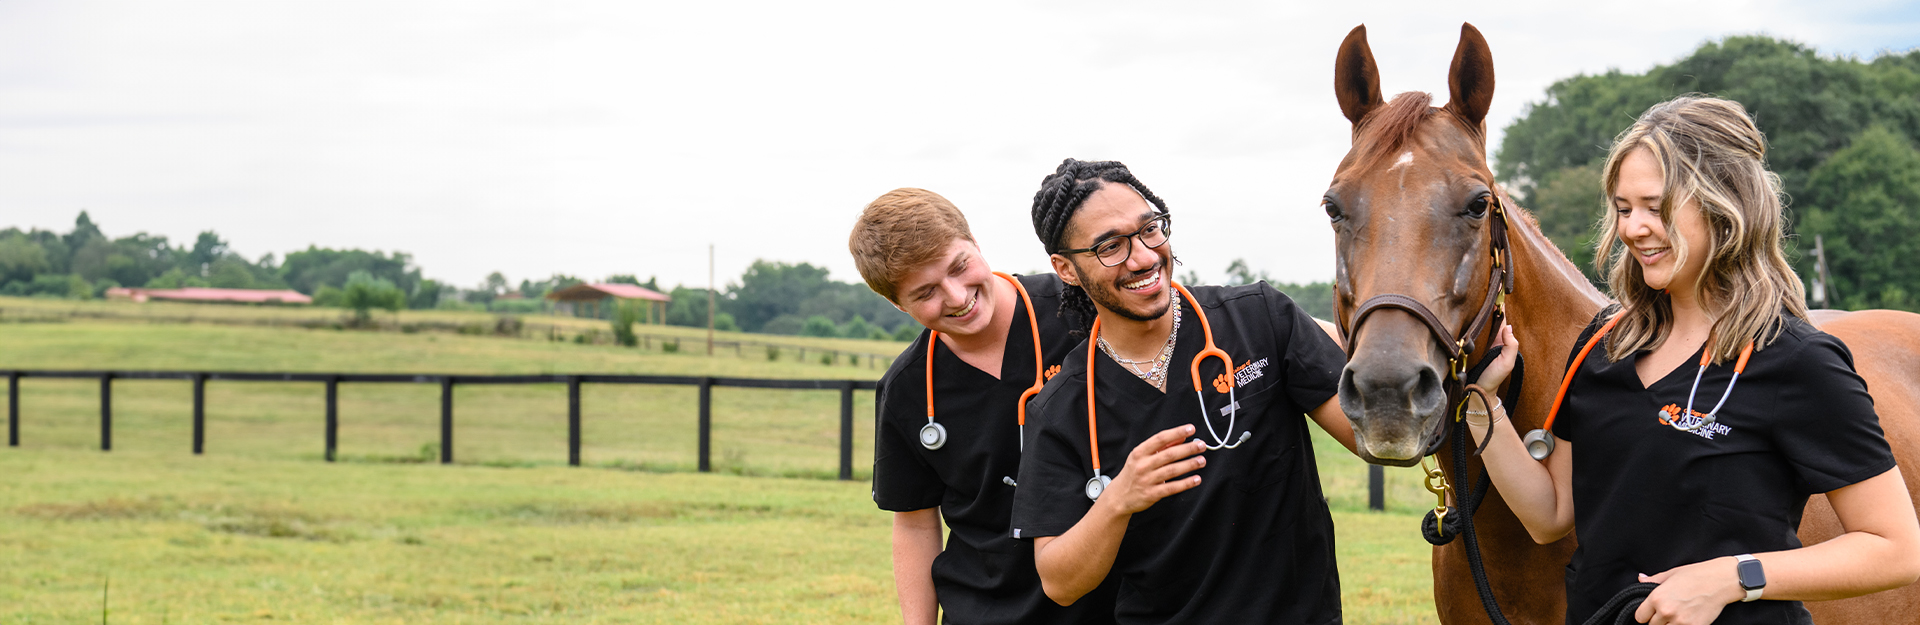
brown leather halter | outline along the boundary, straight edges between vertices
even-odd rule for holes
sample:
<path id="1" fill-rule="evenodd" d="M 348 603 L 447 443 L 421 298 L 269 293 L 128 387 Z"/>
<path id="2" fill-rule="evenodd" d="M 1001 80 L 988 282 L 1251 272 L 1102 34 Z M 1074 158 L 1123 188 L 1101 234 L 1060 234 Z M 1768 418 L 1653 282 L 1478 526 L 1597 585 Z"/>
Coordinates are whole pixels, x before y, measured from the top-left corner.
<path id="1" fill-rule="evenodd" d="M 1392 308 L 1407 312 L 1422 322 L 1448 355 L 1448 373 L 1445 385 L 1448 413 L 1465 401 L 1470 381 L 1465 379 L 1469 359 L 1477 350 L 1474 340 L 1490 327 L 1497 329 L 1504 316 L 1503 305 L 1505 295 L 1513 290 L 1513 275 L 1508 266 L 1510 254 L 1503 194 L 1496 192 L 1489 197 L 1490 226 L 1492 242 L 1489 250 L 1492 260 L 1486 294 L 1478 311 L 1469 323 L 1456 334 L 1450 333 L 1443 322 L 1423 304 L 1412 297 L 1395 293 L 1378 294 L 1366 300 L 1356 309 L 1351 322 L 1342 316 L 1340 325 L 1349 361 L 1353 358 L 1358 330 L 1369 315 L 1378 310 Z M 1428 437 L 1422 455 L 1431 455 L 1437 452 L 1445 437 L 1447 419 L 1440 419 Z"/>

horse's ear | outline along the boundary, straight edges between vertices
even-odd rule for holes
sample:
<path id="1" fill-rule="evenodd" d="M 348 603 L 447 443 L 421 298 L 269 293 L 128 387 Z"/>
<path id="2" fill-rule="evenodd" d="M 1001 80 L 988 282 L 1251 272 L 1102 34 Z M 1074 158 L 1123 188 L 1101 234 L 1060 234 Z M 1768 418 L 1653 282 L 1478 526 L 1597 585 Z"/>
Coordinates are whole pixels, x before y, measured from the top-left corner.
<path id="1" fill-rule="evenodd" d="M 1447 107 L 1476 127 L 1482 125 L 1490 107 L 1495 88 L 1495 78 L 1490 48 L 1479 31 L 1469 23 L 1463 23 L 1461 37 L 1452 62 L 1449 77 L 1450 101 Z"/>
<path id="2" fill-rule="evenodd" d="M 1335 89 L 1342 112 L 1354 124 L 1358 125 L 1368 113 L 1384 103 L 1380 86 L 1378 70 L 1366 39 L 1365 25 L 1360 25 L 1353 29 L 1342 42 L 1338 52 L 1335 71 Z"/>

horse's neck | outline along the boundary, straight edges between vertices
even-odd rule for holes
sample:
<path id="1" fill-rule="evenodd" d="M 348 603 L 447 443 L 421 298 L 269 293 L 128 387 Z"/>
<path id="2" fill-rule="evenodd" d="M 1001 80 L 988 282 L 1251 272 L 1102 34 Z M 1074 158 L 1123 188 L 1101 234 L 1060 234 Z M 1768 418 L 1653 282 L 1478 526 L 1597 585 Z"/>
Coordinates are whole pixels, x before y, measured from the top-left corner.
<path id="1" fill-rule="evenodd" d="M 1566 357 L 1582 329 L 1608 301 L 1539 229 L 1530 215 L 1522 212 L 1509 216 L 1509 244 L 1512 255 L 1511 268 L 1515 273 L 1514 290 L 1507 300 L 1507 313 L 1529 367 L 1523 396 L 1528 400 L 1515 416 L 1516 422 L 1536 425 L 1544 420 L 1551 394 L 1563 377 Z"/>

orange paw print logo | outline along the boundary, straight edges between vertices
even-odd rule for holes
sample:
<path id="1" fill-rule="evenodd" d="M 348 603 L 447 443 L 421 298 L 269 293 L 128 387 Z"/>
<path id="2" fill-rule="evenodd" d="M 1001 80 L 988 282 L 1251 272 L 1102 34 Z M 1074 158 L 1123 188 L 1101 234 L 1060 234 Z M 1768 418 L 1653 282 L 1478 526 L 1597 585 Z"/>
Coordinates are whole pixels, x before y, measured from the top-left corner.
<path id="1" fill-rule="evenodd" d="M 1044 378 L 1049 380 L 1057 374 L 1061 369 L 1060 365 L 1056 364 L 1049 367 L 1044 371 Z"/>
<path id="2" fill-rule="evenodd" d="M 1228 374 L 1223 373 L 1217 377 L 1212 381 L 1212 385 L 1217 393 L 1227 393 L 1233 386 L 1233 382 Z"/>

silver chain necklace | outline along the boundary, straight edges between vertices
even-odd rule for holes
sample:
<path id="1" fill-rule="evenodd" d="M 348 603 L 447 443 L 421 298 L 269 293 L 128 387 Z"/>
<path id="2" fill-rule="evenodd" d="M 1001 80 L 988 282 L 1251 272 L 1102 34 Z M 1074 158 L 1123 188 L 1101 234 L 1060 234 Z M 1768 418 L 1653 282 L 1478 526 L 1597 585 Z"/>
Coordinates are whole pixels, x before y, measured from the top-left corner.
<path id="1" fill-rule="evenodd" d="M 1098 347 L 1111 359 L 1127 368 L 1142 380 L 1164 391 L 1168 366 L 1174 350 L 1181 319 L 1181 299 L 1177 293 L 1171 293 L 1171 313 L 1173 317 L 1173 326 L 1166 343 L 1158 355 L 1153 360 L 1134 360 L 1119 356 L 1104 337 L 1098 338 Z M 1140 370 L 1138 365 L 1151 364 L 1150 368 L 1144 372 Z"/>

